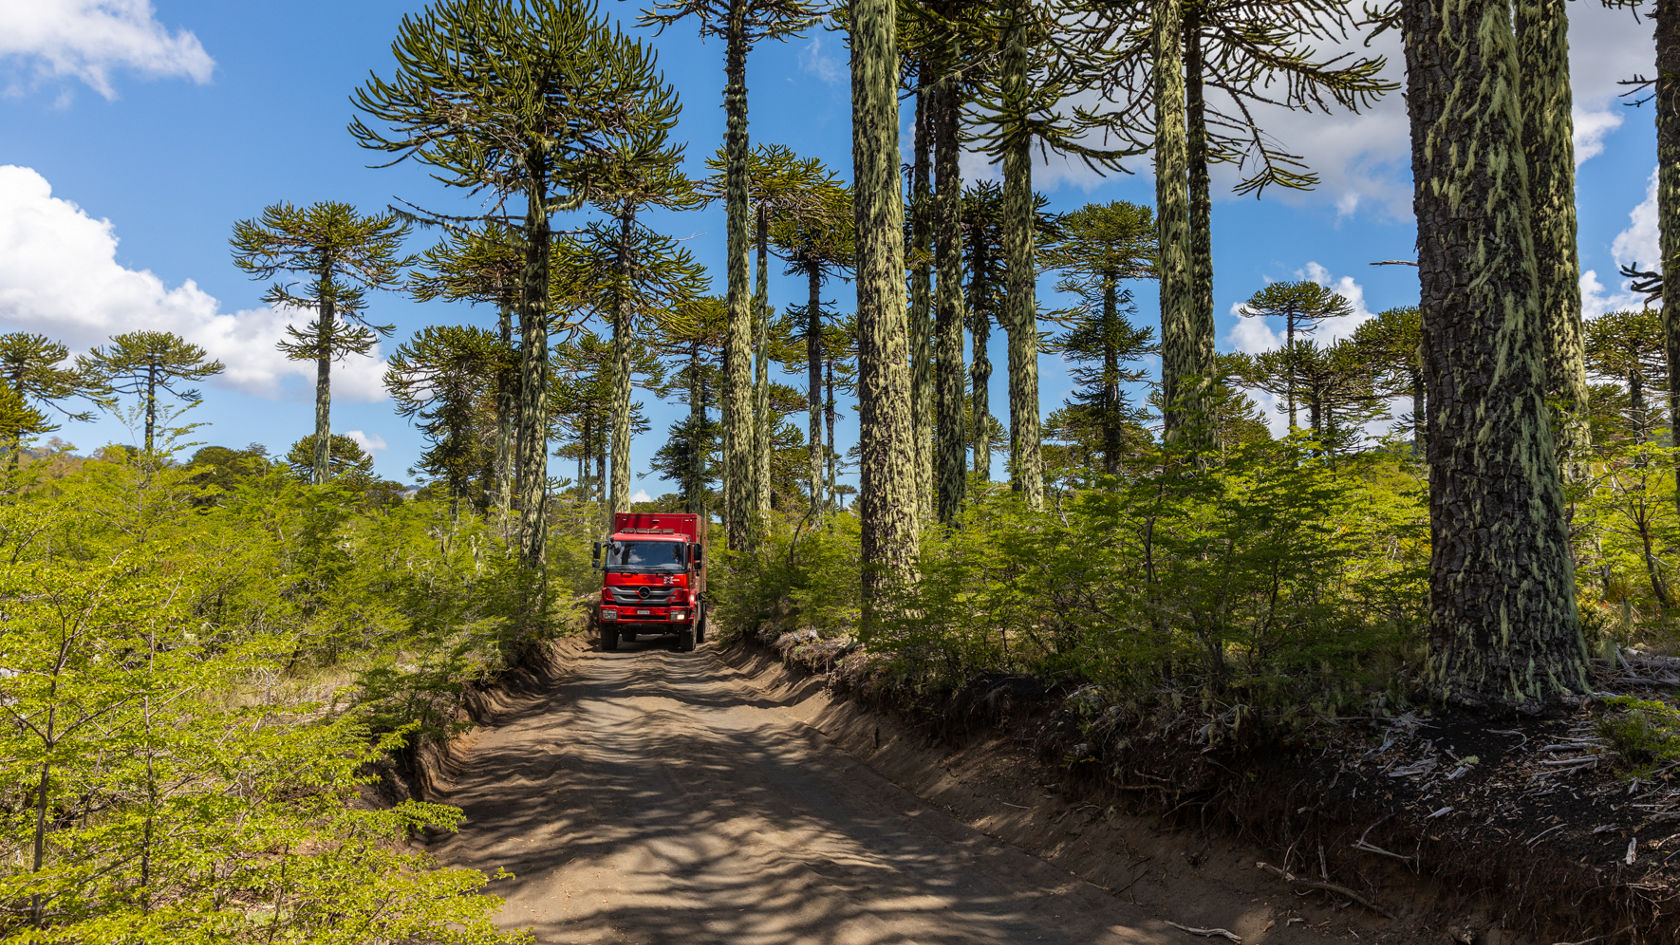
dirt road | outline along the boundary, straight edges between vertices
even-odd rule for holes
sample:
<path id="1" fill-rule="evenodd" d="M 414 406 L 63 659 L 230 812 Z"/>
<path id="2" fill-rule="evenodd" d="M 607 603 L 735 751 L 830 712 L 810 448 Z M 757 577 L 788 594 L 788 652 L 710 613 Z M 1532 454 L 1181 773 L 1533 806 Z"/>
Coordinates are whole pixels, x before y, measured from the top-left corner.
<path id="1" fill-rule="evenodd" d="M 434 847 L 445 861 L 516 874 L 490 887 L 508 901 L 501 920 L 507 927 L 530 928 L 543 943 L 718 943 L 722 945 L 840 945 L 1033 943 L 1173 945 L 1223 939 L 1193 938 L 1146 911 L 979 831 L 899 788 L 838 749 L 709 649 L 678 655 L 661 643 L 626 644 L 624 653 L 582 653 L 565 677 L 526 700 L 469 742 L 444 801 L 464 807 L 467 819 L 460 833 Z M 1247 933 L 1247 942 L 1329 942 L 1303 929 L 1266 921 L 1272 907 L 1257 901 L 1233 905 L 1250 929 L 1276 925 L 1268 934 Z"/>

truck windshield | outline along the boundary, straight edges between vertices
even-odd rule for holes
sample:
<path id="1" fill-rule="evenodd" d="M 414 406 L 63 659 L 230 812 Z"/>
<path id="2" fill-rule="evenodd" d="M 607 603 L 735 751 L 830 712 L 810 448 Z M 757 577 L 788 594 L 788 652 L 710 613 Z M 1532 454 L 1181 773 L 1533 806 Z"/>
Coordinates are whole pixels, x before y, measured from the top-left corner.
<path id="1" fill-rule="evenodd" d="M 612 570 L 635 571 L 680 572 L 684 570 L 683 543 L 674 541 L 609 541 L 606 550 L 606 568 Z"/>

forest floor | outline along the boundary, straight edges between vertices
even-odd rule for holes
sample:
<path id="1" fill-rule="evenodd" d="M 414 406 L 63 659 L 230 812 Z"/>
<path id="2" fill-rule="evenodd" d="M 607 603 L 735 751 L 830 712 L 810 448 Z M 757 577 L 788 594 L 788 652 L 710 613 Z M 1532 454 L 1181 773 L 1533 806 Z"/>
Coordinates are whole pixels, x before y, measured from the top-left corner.
<path id="1" fill-rule="evenodd" d="M 1371 942 L 1405 945 L 1461 939 L 1500 945 L 1529 941 L 1494 929 L 1459 897 L 1413 875 L 1408 865 L 1384 855 L 1370 857 L 1388 869 L 1378 890 L 1356 891 L 1314 876 L 1286 878 L 1257 864 L 1288 861 L 1216 828 L 1188 830 L 1102 800 L 1060 767 L 1039 763 L 1036 736 L 1013 725 L 955 740 L 833 694 L 825 677 L 792 671 L 762 649 L 709 647 L 681 655 L 660 638 L 595 653 L 580 639 L 563 640 L 552 671 L 498 697 L 483 725 L 457 742 L 433 796 L 465 810 L 462 831 L 432 845 L 447 862 L 512 873 L 490 887 L 507 901 L 500 920 L 548 943 L 687 943 L 855 945 L 993 943 L 1122 943 L 1140 945 L 1230 941 L 1276 945 Z M 1458 749 L 1420 727 L 1396 736 L 1383 751 L 1409 765 Z M 1424 782 L 1389 777 L 1373 755 L 1371 778 L 1416 786 Z"/>

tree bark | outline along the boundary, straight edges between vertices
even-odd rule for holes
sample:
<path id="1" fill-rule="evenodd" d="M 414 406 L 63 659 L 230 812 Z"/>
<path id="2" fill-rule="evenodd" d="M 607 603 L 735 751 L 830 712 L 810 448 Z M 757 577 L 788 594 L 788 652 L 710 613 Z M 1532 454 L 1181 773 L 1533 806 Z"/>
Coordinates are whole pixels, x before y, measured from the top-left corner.
<path id="1" fill-rule="evenodd" d="M 746 55 L 745 14 L 750 0 L 731 0 L 727 25 L 725 107 L 727 124 L 725 145 L 727 232 L 727 296 L 728 318 L 725 346 L 723 437 L 726 538 L 731 549 L 744 552 L 753 546 L 751 515 L 752 483 L 753 412 L 750 397 L 750 341 L 752 329 L 752 306 L 749 294 L 748 173 L 749 148 L 745 60 Z"/>
<path id="2" fill-rule="evenodd" d="M 919 521 L 929 520 L 933 514 L 934 474 L 933 420 L 934 410 L 932 336 L 933 284 L 932 280 L 931 147 L 930 117 L 934 96 L 932 79 L 924 57 L 918 68 L 913 125 L 914 143 L 911 183 L 911 229 L 913 265 L 911 270 L 909 320 L 912 366 L 911 379 L 912 389 L 915 486 Z"/>
<path id="3" fill-rule="evenodd" d="M 497 376 L 496 401 L 497 415 L 495 437 L 496 506 L 504 516 L 509 512 L 512 501 L 512 474 L 518 390 L 518 372 L 511 363 L 504 363 Z M 499 311 L 498 324 L 501 340 L 508 354 L 516 351 L 513 336 L 513 313 L 505 304 Z"/>
<path id="4" fill-rule="evenodd" d="M 903 199 L 899 181 L 897 77 L 899 73 L 895 5 L 887 0 L 855 0 L 852 6 L 853 147 L 857 257 L 858 334 L 859 344 L 860 516 L 865 627 L 877 621 L 885 592 L 911 580 L 918 543 L 909 382 L 903 258 Z"/>
<path id="5" fill-rule="evenodd" d="M 1119 355 L 1115 343 L 1118 326 L 1118 274 L 1111 271 L 1102 275 L 1103 297 L 1102 319 L 1103 391 L 1100 406 L 1100 419 L 1103 441 L 1103 469 L 1106 475 L 1117 475 L 1119 471 L 1119 455 L 1121 448 L 1121 428 L 1119 378 Z"/>
<path id="6" fill-rule="evenodd" d="M 1656 58 L 1655 94 L 1658 167 L 1658 199 L 1660 270 L 1663 274 L 1662 320 L 1667 373 L 1669 411 L 1675 443 L 1680 443 L 1680 0 L 1656 0 L 1655 32 Z M 1680 457 L 1675 464 L 1676 500 L 1680 504 Z"/>
<path id="7" fill-rule="evenodd" d="M 1033 244 L 1034 210 L 1030 129 L 1015 128 L 1007 141 L 1003 159 L 1003 240 L 1006 257 L 1005 326 L 1008 337 L 1011 484 L 1032 509 L 1042 508 L 1044 500 L 1044 469 L 1040 432 L 1036 279 Z M 1006 113 L 1023 114 L 1028 101 L 1029 45 L 1027 35 L 1030 6 L 1025 0 L 1015 0 L 1007 33 L 1002 88 Z"/>
<path id="8" fill-rule="evenodd" d="M 1414 171 L 1429 438 L 1431 535 L 1431 682 L 1440 696 L 1456 704 L 1535 712 L 1586 688 L 1586 655 L 1575 606 L 1574 577 L 1558 469 L 1544 393 L 1543 328 L 1537 304 L 1532 219 L 1517 97 L 1518 65 L 1508 6 L 1497 0 L 1414 0 L 1403 5 Z"/>
<path id="9" fill-rule="evenodd" d="M 939 68 L 931 113 L 934 161 L 935 266 L 938 274 L 935 299 L 937 480 L 936 510 L 939 522 L 949 525 L 956 520 L 965 499 L 967 438 L 964 411 L 965 374 L 964 363 L 964 302 L 962 282 L 961 180 L 958 162 L 961 83 L 956 73 L 959 63 L 954 34 L 939 37 Z"/>
<path id="10" fill-rule="evenodd" d="M 145 452 L 148 458 L 154 453 L 154 435 L 156 415 L 156 392 L 158 381 L 158 368 L 155 363 L 147 366 L 147 375 L 145 417 L 144 444 Z"/>
<path id="11" fill-rule="evenodd" d="M 1193 267 L 1183 51 L 1182 0 L 1159 0 L 1151 6 L 1153 43 L 1153 94 L 1156 116 L 1155 151 L 1161 311 L 1162 393 L 1166 440 L 1193 449 L 1203 446 L 1210 432 L 1205 416 L 1202 392 L 1212 368 L 1212 330 L 1197 323 L 1195 275 Z"/>
<path id="12" fill-rule="evenodd" d="M 755 372 L 753 500 L 753 515 L 759 529 L 771 507 L 770 459 L 772 450 L 772 419 L 770 415 L 768 367 L 769 363 L 768 322 L 769 318 L 768 283 L 769 256 L 768 249 L 768 210 L 761 204 L 757 210 L 757 260 L 754 314 L 756 329 Z"/>
<path id="13" fill-rule="evenodd" d="M 973 443 L 973 472 L 983 482 L 988 480 L 991 467 L 989 385 L 992 369 L 988 351 L 991 326 L 990 314 L 986 305 L 989 262 L 985 238 L 976 240 L 971 248 L 972 270 L 970 277 L 969 312 L 972 352 L 970 375 L 970 394 L 972 409 L 970 432 Z"/>
<path id="14" fill-rule="evenodd" d="M 833 359 L 826 359 L 826 390 L 824 411 L 826 430 L 826 477 L 825 490 L 830 510 L 834 509 L 836 492 L 838 453 L 835 434 L 837 415 L 836 396 Z"/>
<path id="15" fill-rule="evenodd" d="M 1581 462 L 1590 442 L 1578 247 L 1572 109 L 1565 0 L 1518 0 L 1514 5 L 1524 149 L 1528 164 L 1532 230 L 1537 268 L 1537 293 L 1543 339 L 1547 397 L 1553 402 L 1558 463 L 1571 480 L 1586 475 Z"/>
<path id="16" fill-rule="evenodd" d="M 534 147 L 527 157 L 528 204 L 524 226 L 525 252 L 519 304 L 520 362 L 517 487 L 519 494 L 521 559 L 525 566 L 543 572 L 546 557 L 547 436 L 549 371 L 547 329 L 547 310 L 551 237 L 545 187 L 548 170 L 546 156 Z"/>
<path id="17" fill-rule="evenodd" d="M 1214 330 L 1213 265 L 1211 242 L 1211 191 L 1201 35 L 1201 4 L 1192 2 L 1184 8 L 1184 32 L 1187 154 L 1189 199 L 1192 324 L 1209 337 L 1208 347 L 1211 353 Z"/>
<path id="18" fill-rule="evenodd" d="M 823 510 L 824 494 L 822 404 L 823 393 L 822 384 L 823 350 L 821 300 L 822 273 L 815 265 L 808 272 L 808 299 L 806 309 L 807 380 L 808 384 L 808 450 L 810 485 L 810 507 L 814 515 Z"/>
<path id="19" fill-rule="evenodd" d="M 331 440 L 330 427 L 330 391 L 331 343 L 335 318 L 335 302 L 332 296 L 334 286 L 331 259 L 324 256 L 319 274 L 321 288 L 317 322 L 315 434 L 311 479 L 315 485 L 325 484 L 330 477 Z"/>
<path id="20" fill-rule="evenodd" d="M 685 485 L 685 503 L 689 512 L 700 516 L 703 521 L 707 518 L 705 491 L 707 476 L 707 446 L 704 434 L 706 423 L 706 400 L 700 342 L 696 339 L 690 343 L 688 373 L 690 402 L 688 476 Z"/>
<path id="21" fill-rule="evenodd" d="M 612 513 L 630 512 L 631 368 L 631 351 L 632 335 L 630 286 L 631 272 L 630 248 L 634 223 L 634 212 L 626 212 L 620 216 L 618 253 L 615 261 L 616 277 L 612 331 L 613 385 L 610 442 L 611 472 L 609 508 Z"/>

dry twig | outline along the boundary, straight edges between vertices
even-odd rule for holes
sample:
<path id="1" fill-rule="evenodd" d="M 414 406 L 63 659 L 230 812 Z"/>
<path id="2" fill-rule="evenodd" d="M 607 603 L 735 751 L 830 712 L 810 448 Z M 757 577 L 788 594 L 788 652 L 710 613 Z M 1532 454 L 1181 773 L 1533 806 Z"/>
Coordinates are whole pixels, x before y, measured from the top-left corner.
<path id="1" fill-rule="evenodd" d="M 1394 914 L 1347 887 L 1333 882 L 1316 880 L 1296 876 L 1288 871 L 1263 862 L 1258 862 L 1257 867 L 1276 876 L 1293 885 L 1332 893 L 1350 900 L 1386 918 L 1395 918 Z"/>
<path id="2" fill-rule="evenodd" d="M 1182 925 L 1165 919 L 1166 924 L 1189 934 L 1204 937 L 1223 937 L 1234 943 L 1241 945 L 1242 939 L 1231 931 L 1221 928 L 1195 928 Z"/>

